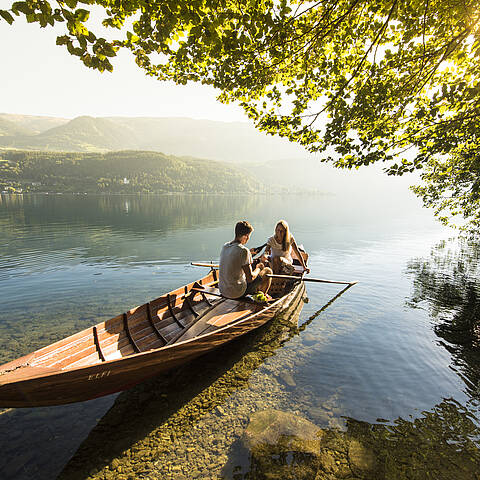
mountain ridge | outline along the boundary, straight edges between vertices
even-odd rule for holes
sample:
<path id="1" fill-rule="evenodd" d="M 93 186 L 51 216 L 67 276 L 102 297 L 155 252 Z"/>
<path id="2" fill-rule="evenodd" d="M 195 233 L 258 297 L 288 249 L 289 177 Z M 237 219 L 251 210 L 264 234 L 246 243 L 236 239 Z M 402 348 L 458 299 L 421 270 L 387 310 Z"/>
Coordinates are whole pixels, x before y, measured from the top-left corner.
<path id="1" fill-rule="evenodd" d="M 81 116 L 70 120 L 53 117 L 45 117 L 43 127 L 49 122 L 52 127 L 37 131 L 43 117 L 33 117 L 9 114 L 0 114 L 0 118 L 25 130 L 28 133 L 3 135 L 0 128 L 0 147 L 29 150 L 91 152 L 103 152 L 127 149 L 138 150 L 158 151 L 177 156 L 191 156 L 238 163 L 268 161 L 280 158 L 300 158 L 307 154 L 303 148 L 284 139 L 261 133 L 250 124 L 241 122 L 224 122 L 213 120 L 199 120 L 186 117 L 104 117 Z M 36 131 L 30 126 L 37 125 Z M 12 127 L 6 131 L 12 132 Z"/>

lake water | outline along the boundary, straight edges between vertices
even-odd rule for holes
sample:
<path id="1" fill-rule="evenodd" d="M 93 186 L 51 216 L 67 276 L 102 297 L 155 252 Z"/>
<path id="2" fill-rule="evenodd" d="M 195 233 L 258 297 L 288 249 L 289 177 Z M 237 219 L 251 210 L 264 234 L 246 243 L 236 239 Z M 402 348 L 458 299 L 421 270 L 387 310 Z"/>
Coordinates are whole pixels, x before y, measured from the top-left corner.
<path id="1" fill-rule="evenodd" d="M 13 359 L 200 277 L 205 272 L 190 261 L 217 260 L 221 245 L 232 238 L 234 223 L 247 218 L 255 227 L 249 246 L 261 245 L 272 232 L 277 219 L 286 218 L 296 238 L 309 252 L 312 277 L 359 281 L 322 310 L 342 289 L 337 285 L 308 283 L 304 305 L 295 312 L 300 328 L 287 330 L 281 320 L 175 373 L 169 374 L 119 395 L 67 406 L 2 411 L 0 417 L 0 479 L 41 479 L 62 478 L 103 478 L 214 479 L 274 478 L 254 464 L 241 438 L 253 414 L 270 408 L 301 417 L 323 429 L 358 434 L 359 430 L 384 466 L 385 478 L 477 478 L 479 436 L 478 421 L 480 362 L 479 347 L 478 250 L 470 244 L 452 239 L 455 233 L 439 225 L 406 191 L 401 198 L 373 194 L 350 198 L 335 196 L 135 196 L 1 195 L 0 200 L 0 364 Z M 274 467 L 293 468 L 289 458 Z M 333 469 L 329 478 L 341 478 L 341 472 Z"/>

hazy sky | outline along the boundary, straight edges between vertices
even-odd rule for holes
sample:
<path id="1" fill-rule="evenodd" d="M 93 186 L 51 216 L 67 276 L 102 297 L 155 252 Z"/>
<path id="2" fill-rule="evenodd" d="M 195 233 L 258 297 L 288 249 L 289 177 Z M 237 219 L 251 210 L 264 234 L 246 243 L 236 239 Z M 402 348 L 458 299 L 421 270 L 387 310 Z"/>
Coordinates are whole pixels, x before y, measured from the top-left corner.
<path id="1" fill-rule="evenodd" d="M 238 106 L 220 104 L 217 100 L 214 89 L 196 84 L 185 86 L 177 86 L 172 83 L 160 82 L 144 75 L 128 52 L 123 52 L 115 59 L 113 75 L 107 72 L 102 74 L 86 67 L 75 57 L 70 56 L 65 47 L 55 45 L 56 34 L 52 28 L 41 29 L 37 24 L 28 24 L 19 17 L 12 26 L 0 20 L 0 112 L 24 114 L 57 116 L 71 118 L 81 115 L 102 116 L 181 116 L 226 121 L 248 121 L 243 112 Z"/>

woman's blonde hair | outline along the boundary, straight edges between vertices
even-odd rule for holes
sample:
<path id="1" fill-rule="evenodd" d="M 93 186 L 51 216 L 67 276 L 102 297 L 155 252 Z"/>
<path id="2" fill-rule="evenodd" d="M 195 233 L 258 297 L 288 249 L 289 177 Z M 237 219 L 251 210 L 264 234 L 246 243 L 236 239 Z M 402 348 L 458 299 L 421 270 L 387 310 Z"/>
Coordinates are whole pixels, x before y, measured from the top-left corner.
<path id="1" fill-rule="evenodd" d="M 283 238 L 282 245 L 282 250 L 285 251 L 289 250 L 290 247 L 292 242 L 291 235 L 289 229 L 288 223 L 284 220 L 279 220 L 276 225 L 275 230 L 279 224 L 280 225 L 284 228 L 285 234 Z"/>

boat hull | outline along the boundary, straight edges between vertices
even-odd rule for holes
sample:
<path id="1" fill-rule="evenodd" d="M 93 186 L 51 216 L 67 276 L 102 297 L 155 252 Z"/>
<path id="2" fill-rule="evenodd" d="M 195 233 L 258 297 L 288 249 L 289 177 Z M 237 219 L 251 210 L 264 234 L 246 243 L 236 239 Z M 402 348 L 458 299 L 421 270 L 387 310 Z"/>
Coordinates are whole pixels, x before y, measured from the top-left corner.
<path id="1" fill-rule="evenodd" d="M 28 356 L 18 360 L 18 374 L 14 366 L 11 372 L 0 375 L 0 407 L 30 407 L 58 405 L 88 400 L 127 389 L 147 379 L 176 368 L 241 336 L 261 326 L 299 301 L 305 288 L 303 282 L 298 282 L 291 291 L 268 306 L 248 316 L 209 333 L 173 344 L 124 357 L 74 369 L 52 370 L 41 368 L 29 367 L 22 370 L 22 361 L 28 361 Z M 8 380 L 10 376 L 15 376 L 15 381 Z"/>

